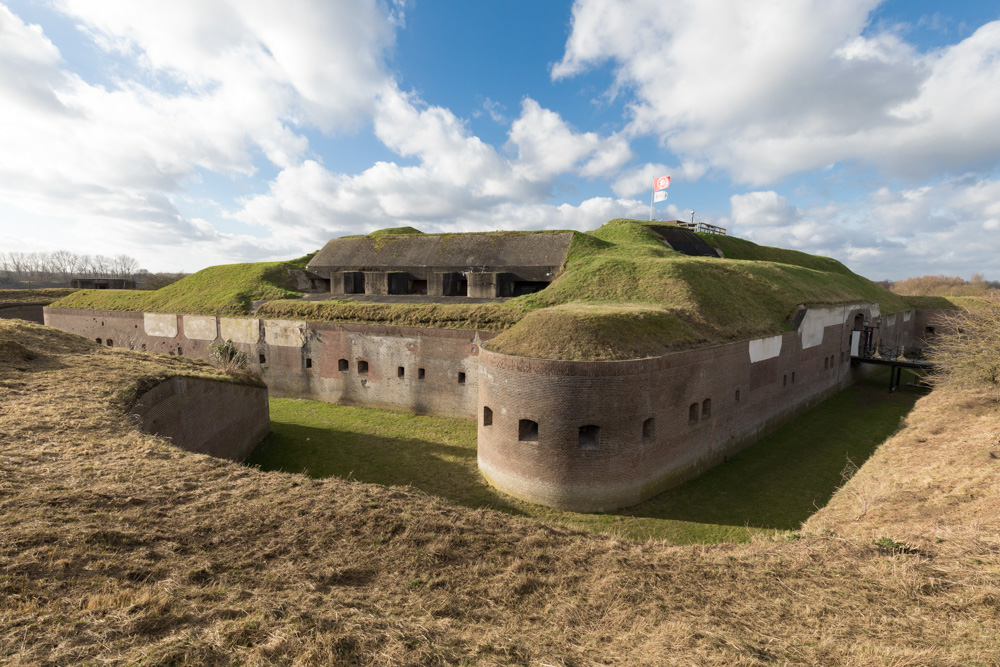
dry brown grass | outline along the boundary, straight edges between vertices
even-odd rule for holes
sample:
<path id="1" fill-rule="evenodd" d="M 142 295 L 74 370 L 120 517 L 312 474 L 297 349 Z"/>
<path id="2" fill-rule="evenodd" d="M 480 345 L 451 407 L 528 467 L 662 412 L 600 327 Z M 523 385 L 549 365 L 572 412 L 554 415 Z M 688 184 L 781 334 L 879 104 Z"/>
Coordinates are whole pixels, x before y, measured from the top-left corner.
<path id="1" fill-rule="evenodd" d="M 804 535 L 798 540 L 704 547 L 632 543 L 576 533 L 493 512 L 462 509 L 413 491 L 258 471 L 180 450 L 135 430 L 113 402 L 122 388 L 147 375 L 206 370 L 190 362 L 92 346 L 84 339 L 31 325 L 0 322 L 0 338 L 15 339 L 35 357 L 0 360 L 0 664 L 480 664 L 484 665 L 837 664 L 995 664 L 1000 648 L 1000 558 L 996 542 L 994 463 L 975 454 L 999 428 L 995 404 L 962 397 L 925 399 L 910 418 L 917 434 L 941 446 L 920 450 L 951 472 L 940 478 L 929 463 L 918 476 L 893 440 L 875 460 L 899 473 L 886 493 L 923 495 L 933 488 L 940 526 L 933 532 L 913 523 L 879 495 L 860 526 L 836 514 L 838 497 L 825 515 L 837 535 Z M 973 411 L 970 420 L 954 420 L 956 444 L 933 424 L 959 408 Z M 913 541 L 914 550 L 882 550 L 869 541 L 873 534 Z"/>

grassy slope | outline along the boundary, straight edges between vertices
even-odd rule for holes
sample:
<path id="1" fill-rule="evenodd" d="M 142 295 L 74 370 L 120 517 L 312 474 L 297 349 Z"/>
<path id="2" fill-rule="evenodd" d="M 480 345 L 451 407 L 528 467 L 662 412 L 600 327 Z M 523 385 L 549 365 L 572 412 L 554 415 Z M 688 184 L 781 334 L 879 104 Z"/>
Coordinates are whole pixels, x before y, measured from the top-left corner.
<path id="1" fill-rule="evenodd" d="M 76 291 L 76 288 L 43 288 L 41 289 L 0 289 L 0 306 L 7 305 L 19 305 L 23 304 L 38 305 L 38 304 L 47 305 Z"/>
<path id="2" fill-rule="evenodd" d="M 913 307 L 910 300 L 887 291 L 849 270 L 836 260 L 783 249 L 765 247 L 731 237 L 703 235 L 705 240 L 723 250 L 727 259 L 688 257 L 667 248 L 645 222 L 615 219 L 591 233 L 574 233 L 564 268 L 547 290 L 499 304 L 424 305 L 359 303 L 346 299 L 307 303 L 288 299 L 300 296 L 286 288 L 282 263 L 212 267 L 160 290 L 151 293 L 84 291 L 57 302 L 60 307 L 193 313 L 248 314 L 251 300 L 270 299 L 258 312 L 266 317 L 456 328 L 473 328 L 504 332 L 488 345 L 496 351 L 528 357 L 585 360 L 623 359 L 658 355 L 673 350 L 769 335 L 787 330 L 798 307 L 863 301 L 879 303 L 884 314 Z M 411 228 L 392 228 L 372 233 L 387 242 L 420 232 Z M 922 307 L 955 307 L 946 299 L 923 300 Z"/>
<path id="3" fill-rule="evenodd" d="M 614 220 L 588 235 L 594 241 L 573 248 L 565 270 L 545 291 L 523 298 L 526 305 L 536 310 L 488 345 L 489 349 L 514 355 L 547 358 L 604 360 L 658 355 L 670 350 L 768 335 L 787 330 L 799 305 L 823 305 L 862 301 L 879 303 L 883 312 L 890 313 L 909 308 L 908 301 L 855 274 L 835 260 L 794 251 L 760 246 L 737 238 L 703 235 L 708 242 L 723 249 L 726 259 L 684 256 L 667 248 L 647 225 L 637 221 Z"/>
<path id="4" fill-rule="evenodd" d="M 748 540 L 764 531 L 795 530 L 832 495 L 841 481 L 840 473 L 848 457 L 859 465 L 896 429 L 917 398 L 910 390 L 887 395 L 884 376 L 843 391 L 703 476 L 631 508 L 604 515 L 565 512 L 523 502 L 495 490 L 479 474 L 476 456 L 476 421 L 438 418 L 293 399 L 271 400 L 272 434 L 247 462 L 263 469 L 305 473 L 318 479 L 332 476 L 394 486 L 411 486 L 470 508 L 494 508 L 513 515 L 534 517 L 573 528 L 633 539 L 665 539 L 678 543 L 712 543 Z M 807 452 L 801 446 L 803 434 L 813 434 Z"/>
<path id="5" fill-rule="evenodd" d="M 889 525 L 865 524 L 862 536 L 803 534 L 798 540 L 686 547 L 615 540 L 485 510 L 469 510 L 404 489 L 262 471 L 177 450 L 158 438 L 140 434 L 111 402 L 119 388 L 181 360 L 97 347 L 78 337 L 22 323 L 0 322 L 0 334 L 38 353 L 33 360 L 0 359 L 0 659 L 5 665 L 68 664 L 562 664 L 652 665 L 680 661 L 696 664 L 992 664 L 1000 650 L 1000 561 L 995 514 L 975 515 L 980 508 L 1000 506 L 996 496 L 963 503 L 960 468 L 982 476 L 986 461 L 947 453 L 948 430 L 938 432 L 924 469 L 947 467 L 948 532 L 913 551 L 889 550 L 871 544 L 873 535 L 900 539 Z M 987 447 L 979 432 L 997 430 L 996 405 L 968 423 L 957 421 L 952 436 Z M 900 503 L 929 486 L 926 478 L 898 476 Z M 910 418 L 926 436 L 934 418 L 922 401 Z"/>
<path id="6" fill-rule="evenodd" d="M 204 269 L 158 290 L 150 291 L 120 290 L 81 290 L 54 303 L 52 307 L 193 314 L 245 315 L 251 313 L 251 301 L 266 299 L 285 299 L 302 295 L 294 290 L 286 272 L 291 268 L 303 268 L 308 260 L 308 256 L 289 262 L 249 263 L 215 266 Z"/>

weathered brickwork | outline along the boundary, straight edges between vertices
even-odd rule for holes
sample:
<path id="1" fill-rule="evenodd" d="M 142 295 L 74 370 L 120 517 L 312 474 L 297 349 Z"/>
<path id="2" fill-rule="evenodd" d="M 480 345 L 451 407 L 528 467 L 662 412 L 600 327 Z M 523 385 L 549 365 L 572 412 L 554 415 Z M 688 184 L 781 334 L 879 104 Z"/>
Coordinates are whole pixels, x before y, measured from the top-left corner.
<path id="1" fill-rule="evenodd" d="M 20 319 L 40 324 L 44 324 L 43 313 L 43 305 L 25 304 L 23 305 L 14 305 L 0 306 L 0 319 Z"/>
<path id="2" fill-rule="evenodd" d="M 259 370 L 273 396 L 310 398 L 349 405 L 392 408 L 416 413 L 472 418 L 476 413 L 478 393 L 478 356 L 481 343 L 495 335 L 488 332 L 240 318 L 210 318 L 195 316 L 46 308 L 46 324 L 86 336 L 98 344 L 147 351 L 209 359 L 212 345 L 230 339 L 247 354 L 252 368 Z M 213 330 L 219 332 L 214 340 L 207 339 Z M 359 370 L 359 362 L 367 363 L 366 370 Z"/>
<path id="3" fill-rule="evenodd" d="M 479 466 L 485 476 L 497 487 L 525 500 L 574 511 L 603 511 L 634 504 L 700 473 L 753 442 L 788 419 L 857 380 L 862 370 L 850 365 L 849 345 L 855 314 L 867 322 L 878 316 L 875 308 L 861 305 L 826 309 L 825 318 L 805 320 L 799 330 L 762 343 L 747 341 L 642 360 L 615 362 L 561 362 L 512 357 L 484 351 L 480 358 Z M 882 339 L 908 345 L 911 335 L 904 325 L 916 319 L 883 318 Z"/>
<path id="4" fill-rule="evenodd" d="M 250 357 L 274 396 L 303 397 L 351 405 L 393 408 L 417 413 L 478 418 L 480 471 L 498 488 L 528 501 L 579 511 L 603 511 L 634 504 L 714 466 L 795 415 L 859 379 L 869 369 L 850 365 L 851 330 L 876 323 L 881 347 L 918 346 L 928 320 L 915 310 L 882 317 L 876 305 L 854 304 L 802 312 L 796 332 L 640 360 L 612 362 L 562 362 L 512 357 L 481 350 L 492 333 L 353 324 L 162 315 L 46 308 L 46 324 L 88 336 L 97 343 L 207 358 L 213 343 L 231 339 Z"/>
<path id="5" fill-rule="evenodd" d="M 140 397 L 131 412 L 138 417 L 141 430 L 172 440 L 173 444 L 187 451 L 240 461 L 245 459 L 269 432 L 268 392 L 266 388 L 188 377 L 176 377 L 163 382 Z"/>

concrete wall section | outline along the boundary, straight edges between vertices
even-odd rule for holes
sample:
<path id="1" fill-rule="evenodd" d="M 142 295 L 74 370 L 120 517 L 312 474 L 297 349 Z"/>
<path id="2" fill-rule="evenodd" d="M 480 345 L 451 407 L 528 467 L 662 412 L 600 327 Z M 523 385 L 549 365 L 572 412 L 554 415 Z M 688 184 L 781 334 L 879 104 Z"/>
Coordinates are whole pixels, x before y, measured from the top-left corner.
<path id="1" fill-rule="evenodd" d="M 269 320 L 264 320 L 265 341 L 269 346 L 292 347 L 296 347 L 301 348 L 305 343 L 306 338 L 305 334 L 307 327 L 306 323 L 301 321 Z"/>
<path id="2" fill-rule="evenodd" d="M 131 412 L 138 417 L 141 430 L 172 440 L 173 444 L 187 451 L 240 461 L 244 460 L 269 432 L 268 392 L 265 388 L 187 377 L 175 377 L 164 382 L 141 396 Z"/>
<path id="3" fill-rule="evenodd" d="M 183 328 L 185 337 L 191 340 L 214 341 L 218 338 L 218 322 L 216 317 L 212 316 L 206 316 L 184 315 L 182 319 L 183 321 Z"/>
<path id="4" fill-rule="evenodd" d="M 173 314 L 143 313 L 144 325 L 144 330 L 147 335 L 170 338 L 176 337 L 178 332 L 177 320 L 177 316 Z"/>
<path id="5" fill-rule="evenodd" d="M 223 342 L 230 340 L 235 343 L 242 344 L 254 344 L 258 342 L 260 338 L 260 327 L 259 320 L 255 319 L 239 318 L 231 318 L 219 317 L 219 337 Z"/>

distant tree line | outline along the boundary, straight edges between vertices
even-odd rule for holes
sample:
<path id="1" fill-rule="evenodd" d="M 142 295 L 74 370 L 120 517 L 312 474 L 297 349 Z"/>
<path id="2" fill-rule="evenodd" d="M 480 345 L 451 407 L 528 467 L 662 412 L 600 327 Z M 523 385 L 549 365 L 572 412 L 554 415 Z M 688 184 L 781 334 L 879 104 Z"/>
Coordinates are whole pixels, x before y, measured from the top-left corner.
<path id="1" fill-rule="evenodd" d="M 988 296 L 1000 289 L 1000 281 L 986 281 L 981 274 L 974 274 L 968 281 L 956 276 L 932 275 L 910 278 L 898 281 L 879 281 L 878 284 L 900 295 L 910 296 Z"/>
<path id="2" fill-rule="evenodd" d="M 0 288 L 43 287 L 67 287 L 72 278 L 114 278 L 135 280 L 140 288 L 156 289 L 184 277 L 184 273 L 152 273 L 140 268 L 137 260 L 125 253 L 110 257 L 102 255 L 80 255 L 69 251 L 62 250 L 50 252 L 0 252 Z"/>

